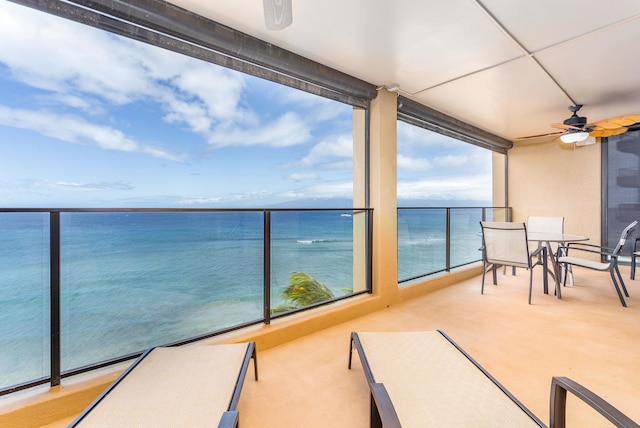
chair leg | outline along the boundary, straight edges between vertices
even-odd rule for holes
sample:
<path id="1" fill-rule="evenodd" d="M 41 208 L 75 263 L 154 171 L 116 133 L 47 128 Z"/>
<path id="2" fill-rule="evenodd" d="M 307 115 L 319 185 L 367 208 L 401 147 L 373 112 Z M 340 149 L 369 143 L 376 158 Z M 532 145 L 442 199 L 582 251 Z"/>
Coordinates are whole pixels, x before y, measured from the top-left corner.
<path id="1" fill-rule="evenodd" d="M 548 293 L 548 262 L 547 251 L 546 247 L 543 251 L 543 263 L 542 261 L 543 275 L 544 279 L 543 280 L 543 287 L 544 293 Z"/>
<path id="2" fill-rule="evenodd" d="M 623 307 L 627 306 L 622 293 L 618 284 L 614 273 L 614 269 L 613 267 L 609 269 L 612 280 L 617 293 L 621 303 Z"/>
<path id="3" fill-rule="evenodd" d="M 487 268 L 487 263 L 483 261 L 482 281 L 481 288 L 481 294 L 483 294 L 484 288 L 485 275 Z"/>
<path id="4" fill-rule="evenodd" d="M 615 269 L 616 273 L 618 278 L 623 292 L 626 297 L 630 297 L 618 267 L 616 262 Z"/>
<path id="5" fill-rule="evenodd" d="M 528 300 L 528 304 L 531 304 L 532 290 L 533 271 L 533 268 L 532 268 L 530 269 L 529 270 L 530 275 L 529 284 L 529 291 Z M 546 278 L 546 273 L 545 276 Z"/>
<path id="6" fill-rule="evenodd" d="M 558 277 L 557 282 L 559 285 L 562 281 L 562 269 L 558 269 Z M 557 262 L 559 255 L 557 254 L 553 255 L 550 256 L 556 260 L 553 260 L 556 266 L 559 266 L 558 262 Z"/>
<path id="7" fill-rule="evenodd" d="M 497 285 L 497 265 L 494 264 L 493 267 L 493 285 Z"/>
<path id="8" fill-rule="evenodd" d="M 636 259 L 636 255 L 632 253 L 631 262 L 630 279 L 633 280 L 635 280 L 635 275 Z"/>

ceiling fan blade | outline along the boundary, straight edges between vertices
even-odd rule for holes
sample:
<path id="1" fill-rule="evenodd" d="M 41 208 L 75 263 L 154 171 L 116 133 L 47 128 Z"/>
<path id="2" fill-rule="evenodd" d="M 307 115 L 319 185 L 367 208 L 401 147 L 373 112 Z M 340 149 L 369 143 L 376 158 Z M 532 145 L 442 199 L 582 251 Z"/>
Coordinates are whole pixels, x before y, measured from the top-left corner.
<path id="1" fill-rule="evenodd" d="M 553 132 L 549 133 L 527 136 L 523 137 L 518 137 L 513 140 L 514 143 L 518 145 L 528 145 L 539 144 L 553 141 L 553 140 L 563 134 L 563 132 Z"/>
<path id="2" fill-rule="evenodd" d="M 562 134 L 562 132 L 547 132 L 546 134 L 528 135 L 525 137 L 518 137 L 513 140 L 515 141 L 519 141 L 536 140 L 549 138 L 557 136 Z"/>
<path id="3" fill-rule="evenodd" d="M 552 122 L 551 127 L 561 129 L 571 129 L 582 130 L 582 128 L 562 123 L 553 123 Z"/>
<path id="4" fill-rule="evenodd" d="M 292 0 L 263 0 L 263 4 L 265 24 L 268 30 L 280 30 L 285 28 L 292 24 Z"/>
<path id="5" fill-rule="evenodd" d="M 589 133 L 590 136 L 595 137 L 610 137 L 608 136 L 618 135 L 627 132 L 628 128 L 626 127 L 621 127 L 613 129 L 599 128 L 592 129 Z"/>
<path id="6" fill-rule="evenodd" d="M 586 127 L 592 126 L 596 128 L 613 129 L 630 126 L 640 121 L 640 115 L 636 114 L 630 115 L 624 115 L 602 120 L 586 125 Z"/>

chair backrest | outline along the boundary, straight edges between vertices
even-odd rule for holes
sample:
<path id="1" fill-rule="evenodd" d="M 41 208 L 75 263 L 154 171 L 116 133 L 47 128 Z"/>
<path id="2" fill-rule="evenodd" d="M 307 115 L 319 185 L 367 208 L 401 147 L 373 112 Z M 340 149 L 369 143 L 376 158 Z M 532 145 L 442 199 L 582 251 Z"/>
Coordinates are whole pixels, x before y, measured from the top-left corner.
<path id="1" fill-rule="evenodd" d="M 529 216 L 527 222 L 527 231 L 531 232 L 564 233 L 564 217 L 547 217 Z M 557 243 L 551 243 L 552 248 L 555 253 L 559 244 Z"/>
<path id="2" fill-rule="evenodd" d="M 626 227 L 621 234 L 620 238 L 618 242 L 618 243 L 614 249 L 611 254 L 613 256 L 617 256 L 621 250 L 625 243 L 627 237 L 631 231 L 638 223 L 638 221 L 634 221 Z"/>
<path id="3" fill-rule="evenodd" d="M 486 262 L 502 265 L 527 268 L 531 268 L 531 264 L 528 247 L 526 227 L 524 223 L 510 222 L 488 222 L 480 221 L 483 239 L 483 256 Z"/>
<path id="4" fill-rule="evenodd" d="M 527 222 L 527 232 L 542 232 L 563 233 L 564 217 L 547 217 L 529 216 Z"/>

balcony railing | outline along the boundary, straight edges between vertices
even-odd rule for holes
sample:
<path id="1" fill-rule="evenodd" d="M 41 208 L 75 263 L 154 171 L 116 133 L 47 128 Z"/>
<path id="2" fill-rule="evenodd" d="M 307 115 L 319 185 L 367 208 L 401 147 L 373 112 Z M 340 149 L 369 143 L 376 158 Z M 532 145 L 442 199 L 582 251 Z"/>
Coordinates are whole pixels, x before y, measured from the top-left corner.
<path id="1" fill-rule="evenodd" d="M 0 209 L 0 395 L 42 384 L 58 385 L 62 378 L 132 359 L 150 347 L 184 344 L 256 324 L 269 322 L 274 318 L 371 291 L 372 209 L 247 209 L 243 210 L 61 209 Z M 510 208 L 398 208 L 398 260 L 400 284 L 480 260 L 480 220 L 510 220 Z"/>
<path id="2" fill-rule="evenodd" d="M 184 344 L 259 323 L 268 323 L 274 318 L 370 291 L 372 209 L 294 209 L 198 210 L 94 209 L 1 209 L 0 217 L 0 395 L 42 384 L 58 385 L 62 378 L 131 359 L 149 347 Z"/>
<path id="3" fill-rule="evenodd" d="M 398 281 L 400 285 L 424 277 L 476 262 L 481 260 L 481 234 L 480 221 L 511 221 L 511 209 L 507 207 L 448 207 L 444 208 L 424 207 L 398 207 Z"/>

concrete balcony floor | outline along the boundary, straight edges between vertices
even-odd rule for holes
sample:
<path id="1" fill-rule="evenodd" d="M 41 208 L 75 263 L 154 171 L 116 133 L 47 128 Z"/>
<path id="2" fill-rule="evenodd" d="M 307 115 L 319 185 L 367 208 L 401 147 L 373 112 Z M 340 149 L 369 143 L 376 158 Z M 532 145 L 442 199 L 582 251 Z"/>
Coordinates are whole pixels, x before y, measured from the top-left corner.
<path id="1" fill-rule="evenodd" d="M 359 359 L 355 353 L 353 370 L 347 370 L 350 331 L 396 331 L 441 329 L 446 332 L 543 421 L 548 423 L 550 381 L 553 375 L 569 377 L 594 391 L 636 421 L 640 421 L 640 280 L 630 281 L 627 270 L 622 270 L 630 296 L 627 309 L 621 306 L 607 273 L 575 269 L 576 286 L 563 287 L 563 300 L 542 293 L 540 267 L 534 270 L 534 289 L 532 305 L 527 305 L 528 271 L 519 268 L 515 276 L 499 273 L 497 286 L 493 286 L 488 275 L 484 295 L 480 295 L 480 276 L 476 277 L 395 306 L 321 331 L 277 347 L 258 352 L 259 382 L 247 375 L 239 407 L 243 428 L 296 427 L 368 427 L 369 393 Z M 570 397 L 568 401 L 568 426 L 581 427 L 611 426 L 604 418 Z M 71 417 L 48 427 L 66 426 Z"/>

